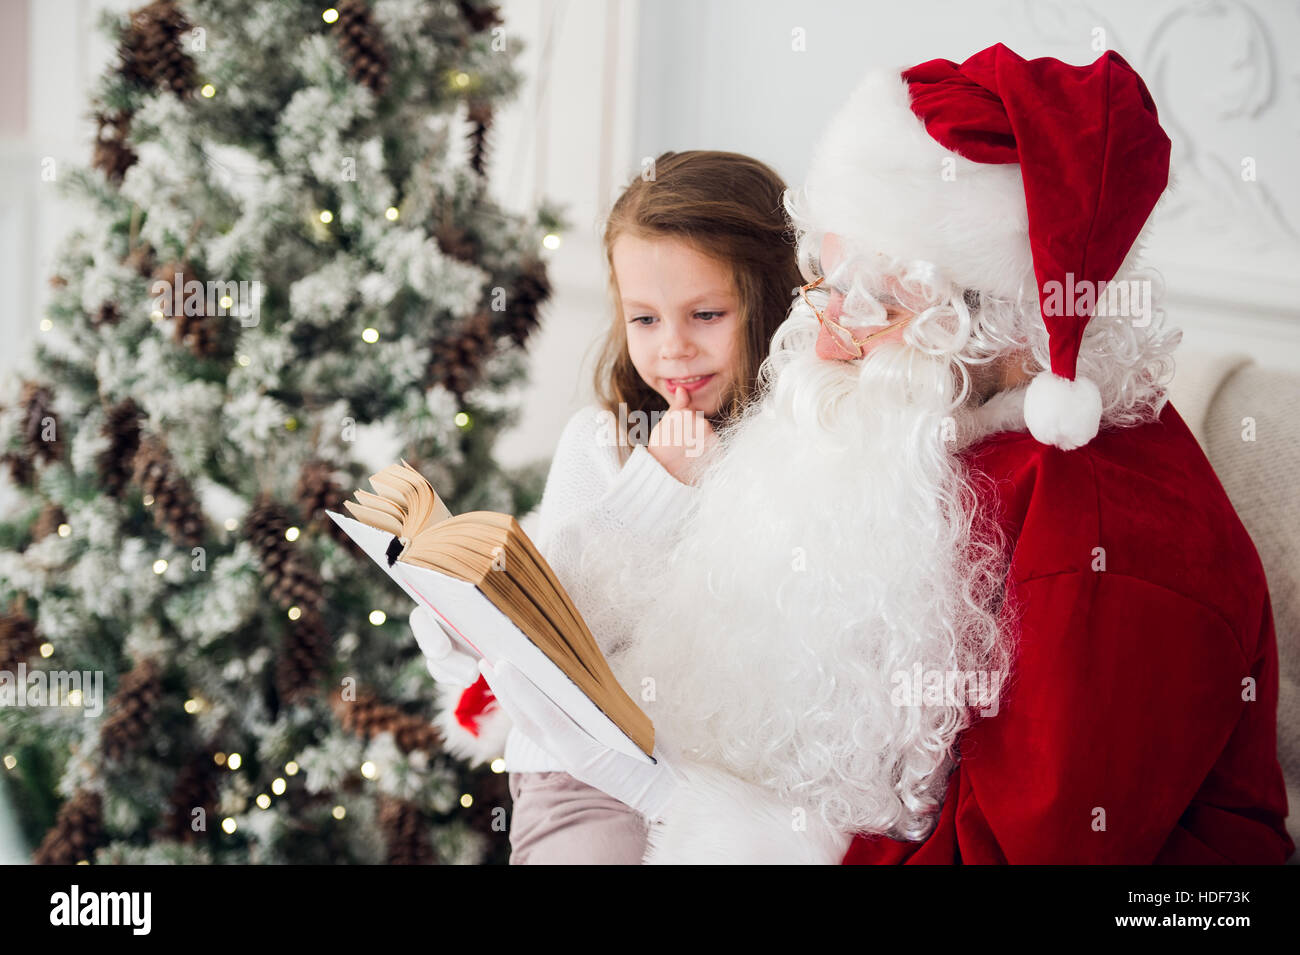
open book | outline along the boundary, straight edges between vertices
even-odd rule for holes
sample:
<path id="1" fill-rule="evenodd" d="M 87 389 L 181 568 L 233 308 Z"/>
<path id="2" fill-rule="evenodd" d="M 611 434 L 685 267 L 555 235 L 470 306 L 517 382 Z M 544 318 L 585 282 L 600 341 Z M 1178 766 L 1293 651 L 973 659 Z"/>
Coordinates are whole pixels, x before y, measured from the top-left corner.
<path id="1" fill-rule="evenodd" d="M 428 607 L 447 634 L 469 652 L 493 665 L 506 658 L 596 740 L 620 752 L 653 764 L 654 729 L 651 721 L 617 682 L 592 634 L 548 564 L 511 515 L 478 510 L 453 516 L 428 482 L 403 460 L 369 477 L 375 493 L 356 489 L 357 502 L 344 501 L 353 518 L 327 510 L 327 514 L 414 600 Z"/>

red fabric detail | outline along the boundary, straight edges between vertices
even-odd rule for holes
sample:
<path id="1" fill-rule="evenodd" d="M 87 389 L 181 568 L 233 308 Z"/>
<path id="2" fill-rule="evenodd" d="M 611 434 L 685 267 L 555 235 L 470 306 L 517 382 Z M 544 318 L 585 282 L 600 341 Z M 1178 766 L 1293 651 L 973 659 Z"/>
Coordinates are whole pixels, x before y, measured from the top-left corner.
<path id="1" fill-rule="evenodd" d="M 917 65 L 901 74 L 909 84 L 912 111 L 923 121 L 930 136 L 947 149 L 978 163 L 1020 163 L 1024 183 L 1031 249 L 1044 320 L 1050 335 L 1051 371 L 1073 381 L 1081 338 L 1093 305 L 1076 294 L 1079 286 L 1089 282 L 1094 298 L 1115 274 L 1168 182 L 1170 140 L 1159 125 L 1156 107 L 1143 81 L 1119 54 L 1109 50 L 1089 66 L 1075 67 L 1052 58 L 1025 60 L 1000 43 L 958 64 L 940 58 Z M 1047 282 L 1061 283 L 1060 310 L 1048 303 Z"/>
<path id="2" fill-rule="evenodd" d="M 1011 680 L 996 715 L 977 722 L 958 740 L 961 760 L 951 777 L 936 828 L 925 842 L 910 843 L 879 837 L 855 837 L 843 861 L 850 864 L 1061 863 L 1281 864 L 1296 848 L 1283 825 L 1289 807 L 1276 748 L 1278 685 L 1277 647 L 1266 581 L 1256 550 L 1202 451 L 1171 404 L 1155 424 L 1103 431 L 1084 448 L 1066 452 L 1011 432 L 991 436 L 967 451 L 967 462 L 993 482 L 988 497 L 1011 544 L 1006 613 L 1019 615 L 1019 643 Z M 1243 700 L 1242 680 L 1255 679 L 1256 700 Z M 1105 810 L 1105 830 L 1094 828 L 1097 808 Z M 1105 570 L 1095 569 L 1099 548 L 1104 548 Z"/>
<path id="3" fill-rule="evenodd" d="M 463 691 L 454 712 L 457 722 L 471 734 L 477 737 L 480 733 L 479 719 L 497 706 L 496 699 L 485 679 L 481 673 L 477 680 Z"/>

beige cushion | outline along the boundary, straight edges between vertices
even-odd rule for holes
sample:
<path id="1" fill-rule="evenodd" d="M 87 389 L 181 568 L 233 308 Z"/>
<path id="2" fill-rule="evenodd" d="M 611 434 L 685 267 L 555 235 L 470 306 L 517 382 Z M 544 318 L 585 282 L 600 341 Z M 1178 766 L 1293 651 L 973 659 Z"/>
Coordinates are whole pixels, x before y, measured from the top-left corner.
<path id="1" fill-rule="evenodd" d="M 1213 390 L 1202 424 L 1206 453 L 1257 549 L 1269 583 L 1279 657 L 1278 751 L 1287 785 L 1290 808 L 1288 831 L 1300 846 L 1300 639 L 1300 495 L 1295 490 L 1300 467 L 1300 374 L 1243 363 L 1222 364 L 1229 372 L 1217 383 L 1206 377 L 1203 387 Z M 1254 440 L 1247 440 L 1248 419 L 1254 420 Z M 1174 405 L 1182 411 L 1175 392 Z"/>

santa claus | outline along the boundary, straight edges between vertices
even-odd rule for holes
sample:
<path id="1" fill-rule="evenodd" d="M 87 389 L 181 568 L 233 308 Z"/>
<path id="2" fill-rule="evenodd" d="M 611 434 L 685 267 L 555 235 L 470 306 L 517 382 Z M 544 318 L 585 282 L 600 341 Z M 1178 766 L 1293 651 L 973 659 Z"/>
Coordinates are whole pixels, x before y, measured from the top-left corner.
<path id="1" fill-rule="evenodd" d="M 1177 334 L 1113 289 L 1159 291 L 1157 281 L 1135 267 L 1137 237 L 1167 183 L 1169 145 L 1143 80 L 1114 52 L 1080 68 L 1051 59 L 1025 60 L 999 44 L 959 64 L 944 60 L 866 76 L 818 143 L 805 185 L 786 196 L 808 281 L 771 345 L 761 401 L 720 437 L 683 536 L 664 566 L 646 567 L 634 641 L 610 663 L 656 724 L 659 763 L 649 766 L 596 744 L 508 663 L 482 669 L 503 708 L 577 777 L 624 800 L 653 820 L 646 862 L 1281 863 L 1294 849 L 1283 825 L 1287 802 L 1275 751 L 1277 656 L 1266 582 L 1253 546 L 1195 439 L 1165 396 Z"/>

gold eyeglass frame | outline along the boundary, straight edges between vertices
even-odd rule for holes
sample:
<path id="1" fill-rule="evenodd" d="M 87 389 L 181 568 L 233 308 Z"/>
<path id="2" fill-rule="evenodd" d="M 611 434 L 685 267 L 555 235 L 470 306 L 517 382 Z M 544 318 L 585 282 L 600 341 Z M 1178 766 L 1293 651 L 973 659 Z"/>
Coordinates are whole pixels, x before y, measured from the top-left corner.
<path id="1" fill-rule="evenodd" d="M 861 339 L 855 339 L 848 328 L 833 320 L 825 318 L 822 311 L 816 308 L 807 296 L 807 292 L 822 285 L 826 276 L 820 276 L 813 282 L 800 286 L 800 293 L 804 301 L 813 312 L 821 324 L 832 327 L 832 335 L 838 345 L 848 351 L 848 343 L 852 343 L 854 353 L 851 360 L 861 359 L 864 354 L 862 347 L 873 339 L 901 327 L 905 327 L 915 317 L 914 313 L 898 322 L 890 324 L 883 328 L 869 334 Z"/>

